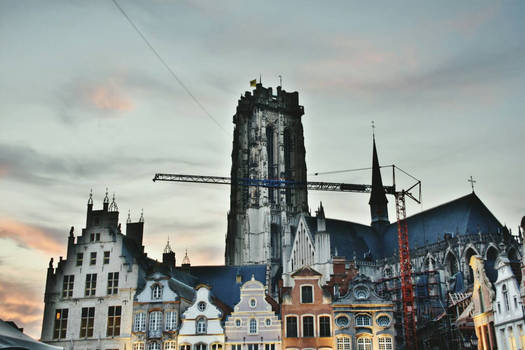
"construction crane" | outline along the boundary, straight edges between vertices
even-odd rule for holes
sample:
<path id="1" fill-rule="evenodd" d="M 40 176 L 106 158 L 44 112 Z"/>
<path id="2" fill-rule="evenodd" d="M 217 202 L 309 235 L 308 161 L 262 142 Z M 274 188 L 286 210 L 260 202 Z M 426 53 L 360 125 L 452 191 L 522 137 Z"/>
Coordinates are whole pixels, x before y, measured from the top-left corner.
<path id="1" fill-rule="evenodd" d="M 405 334 L 405 341 L 406 349 L 417 350 L 416 329 L 416 311 L 414 303 L 414 290 L 412 280 L 412 267 L 410 257 L 408 234 L 408 228 L 406 218 L 406 196 L 421 204 L 421 181 L 392 164 L 393 186 L 384 186 L 386 194 L 395 195 L 398 233 L 399 256 L 400 262 L 400 273 L 403 309 L 403 319 Z M 347 192 L 370 193 L 372 189 L 372 185 L 325 182 L 310 182 L 302 183 L 291 180 L 281 179 L 260 179 L 242 178 L 237 180 L 237 185 L 287 189 L 292 188 L 306 188 L 307 190 L 322 191 Z M 231 177 L 226 177 L 176 174 L 156 173 L 152 181 L 168 181 L 192 183 L 223 184 L 231 184 Z M 406 190 L 396 191 L 395 184 L 395 172 L 396 168 L 416 182 Z"/>

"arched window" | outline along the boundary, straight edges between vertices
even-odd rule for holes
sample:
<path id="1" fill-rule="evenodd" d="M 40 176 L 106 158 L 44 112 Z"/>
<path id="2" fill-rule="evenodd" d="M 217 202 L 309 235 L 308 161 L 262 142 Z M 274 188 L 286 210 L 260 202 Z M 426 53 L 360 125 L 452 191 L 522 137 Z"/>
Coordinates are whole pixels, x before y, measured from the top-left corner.
<path id="1" fill-rule="evenodd" d="M 211 345 L 211 350 L 222 350 L 223 346 L 221 345 L 223 344 L 217 343 Z"/>
<path id="2" fill-rule="evenodd" d="M 197 319 L 196 324 L 196 333 L 199 334 L 206 334 L 207 328 L 207 322 L 205 318 L 204 317 L 200 317 L 202 318 Z"/>
<path id="3" fill-rule="evenodd" d="M 251 318 L 249 324 L 249 333 L 252 334 L 256 334 L 257 332 L 257 323 L 256 319 Z"/>
<path id="4" fill-rule="evenodd" d="M 486 260 L 484 263 L 486 274 L 490 281 L 494 283 L 497 279 L 497 271 L 495 268 L 495 262 L 499 254 L 497 249 L 492 246 L 488 248 L 486 255 Z"/>
<path id="5" fill-rule="evenodd" d="M 369 338 L 361 337 L 363 338 L 359 338 L 357 342 L 357 350 L 372 350 L 372 340 Z"/>
<path id="6" fill-rule="evenodd" d="M 449 252 L 446 258 L 446 269 L 450 276 L 452 276 L 458 272 L 458 265 L 456 257 L 451 253 Z"/>
<path id="7" fill-rule="evenodd" d="M 371 326 L 371 317 L 367 315 L 361 314 L 360 314 L 356 316 L 356 325 L 359 326 Z"/>
<path id="8" fill-rule="evenodd" d="M 393 350 L 392 338 L 388 337 L 380 337 L 378 340 L 379 350 Z"/>
<path id="9" fill-rule="evenodd" d="M 202 343 L 198 343 L 194 345 L 194 350 L 206 350 L 207 348 L 207 344 Z"/>
<path id="10" fill-rule="evenodd" d="M 506 285 L 507 284 L 503 284 L 502 291 L 503 296 L 504 300 L 505 307 L 508 312 L 510 309 L 509 299 L 508 292 Z"/>
<path id="11" fill-rule="evenodd" d="M 337 350 L 351 350 L 351 346 L 350 337 L 344 336 L 342 337 L 338 337 L 337 340 Z"/>
<path id="12" fill-rule="evenodd" d="M 474 280 L 474 274 L 472 268 L 471 266 L 470 268 L 470 261 L 471 257 L 477 254 L 472 248 L 468 248 L 465 254 L 465 262 L 468 267 L 469 274 L 468 272 L 467 278 L 468 284 L 472 284 Z"/>
<path id="13" fill-rule="evenodd" d="M 157 299 L 161 299 L 162 295 L 162 289 L 160 285 L 158 284 L 154 284 L 152 288 L 152 299 L 159 300 Z"/>

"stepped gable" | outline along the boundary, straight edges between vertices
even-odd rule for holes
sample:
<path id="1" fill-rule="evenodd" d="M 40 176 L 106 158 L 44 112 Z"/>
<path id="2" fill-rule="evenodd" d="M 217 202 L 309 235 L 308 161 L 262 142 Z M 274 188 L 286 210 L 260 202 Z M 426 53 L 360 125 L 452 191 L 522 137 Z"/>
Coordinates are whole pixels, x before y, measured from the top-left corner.
<path id="1" fill-rule="evenodd" d="M 247 281 L 251 280 L 252 276 L 264 285 L 266 285 L 266 265 L 259 264 L 257 265 L 231 266 L 191 266 L 189 271 L 191 275 L 196 277 L 200 282 L 204 282 L 212 287 L 213 295 L 232 309 L 240 301 L 240 286 Z"/>
<path id="2" fill-rule="evenodd" d="M 466 235 L 480 232 L 485 233 L 498 233 L 503 227 L 501 224 L 479 198 L 474 192 L 467 195 L 414 215 L 407 218 L 407 222 L 409 235 L 409 244 L 411 249 L 417 248 L 443 240 L 446 233 L 454 235 Z M 392 256 L 398 250 L 397 223 L 393 222 L 385 232 L 382 244 L 383 252 L 383 256 Z"/>
<path id="3" fill-rule="evenodd" d="M 372 259 L 380 257 L 380 235 L 369 226 L 353 222 L 326 218 L 326 230 L 330 235 L 331 256 L 343 256 L 348 259 L 352 259 L 354 255 L 361 260 L 369 251 L 372 255 Z M 311 234 L 314 235 L 317 230 L 317 221 L 316 217 L 307 217 L 305 219 Z"/>

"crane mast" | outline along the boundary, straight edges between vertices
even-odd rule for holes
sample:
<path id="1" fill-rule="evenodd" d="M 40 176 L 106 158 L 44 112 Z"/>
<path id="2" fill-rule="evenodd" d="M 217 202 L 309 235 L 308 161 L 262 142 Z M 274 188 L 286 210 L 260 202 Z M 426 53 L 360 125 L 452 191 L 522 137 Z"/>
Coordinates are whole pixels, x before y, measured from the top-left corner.
<path id="1" fill-rule="evenodd" d="M 393 165 L 393 186 L 384 186 L 386 194 L 395 195 L 398 233 L 398 238 L 400 265 L 400 273 L 403 310 L 404 335 L 406 348 L 412 350 L 417 350 L 416 331 L 416 311 L 414 301 L 414 290 L 412 282 L 412 269 L 409 246 L 408 233 L 408 227 L 406 219 L 406 202 L 405 198 L 408 197 L 418 203 L 421 203 L 421 181 L 413 177 L 409 174 Z M 237 180 L 237 184 L 243 186 L 256 186 L 270 188 L 298 188 L 306 186 L 307 190 L 322 191 L 371 193 L 372 185 L 328 182 L 309 182 L 303 183 L 282 179 L 260 179 L 242 178 Z M 178 174 L 156 173 L 152 181 L 168 181 L 192 183 L 223 184 L 232 184 L 231 177 L 206 176 L 196 175 Z M 396 191 L 395 184 L 395 169 L 398 169 L 413 179 L 416 182 L 406 190 Z M 415 188 L 419 189 L 417 193 L 410 192 Z"/>

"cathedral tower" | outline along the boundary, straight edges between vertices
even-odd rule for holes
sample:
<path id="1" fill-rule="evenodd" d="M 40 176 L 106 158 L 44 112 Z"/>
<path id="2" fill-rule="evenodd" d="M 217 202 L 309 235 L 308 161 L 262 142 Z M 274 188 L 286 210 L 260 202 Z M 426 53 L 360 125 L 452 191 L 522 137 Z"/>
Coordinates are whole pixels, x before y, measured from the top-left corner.
<path id="1" fill-rule="evenodd" d="M 259 82 L 253 92 L 246 92 L 239 100 L 236 113 L 233 117 L 234 129 L 231 176 L 232 181 L 225 259 L 227 265 L 254 264 L 270 264 L 272 277 L 276 275 L 281 265 L 283 251 L 287 253 L 290 243 L 290 231 L 287 224 L 298 213 L 307 211 L 306 169 L 303 130 L 301 118 L 304 113 L 303 106 L 299 105 L 298 92 L 287 93 L 278 86 L 276 96 L 272 92 L 272 88 L 264 88 Z M 284 180 L 302 184 L 294 188 L 285 189 L 239 185 L 239 181 L 249 181 L 253 182 L 263 180 Z"/>
<path id="2" fill-rule="evenodd" d="M 389 225 L 388 212 L 387 205 L 388 201 L 386 197 L 385 190 L 382 181 L 375 140 L 375 135 L 373 141 L 372 177 L 372 188 L 369 202 L 371 215 L 371 225 L 375 230 L 380 232 Z"/>

